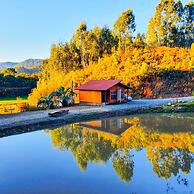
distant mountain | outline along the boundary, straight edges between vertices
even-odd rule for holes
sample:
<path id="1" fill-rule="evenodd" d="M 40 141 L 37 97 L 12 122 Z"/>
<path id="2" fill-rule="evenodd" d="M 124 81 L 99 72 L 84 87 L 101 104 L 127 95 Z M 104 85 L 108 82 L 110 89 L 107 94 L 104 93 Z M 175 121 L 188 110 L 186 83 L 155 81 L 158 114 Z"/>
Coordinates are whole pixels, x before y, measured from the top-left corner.
<path id="1" fill-rule="evenodd" d="M 15 68 L 18 73 L 23 73 L 30 74 L 39 72 L 41 70 L 40 66 L 42 62 L 42 59 L 29 59 L 25 60 L 21 62 L 0 62 L 0 70 L 3 70 L 7 68 Z"/>
<path id="2" fill-rule="evenodd" d="M 40 59 L 27 59 L 27 60 L 20 62 L 15 65 L 15 67 L 25 67 L 26 68 L 36 66 L 37 67 L 38 65 L 39 67 L 42 62 L 42 60 Z"/>
<path id="3" fill-rule="evenodd" d="M 41 71 L 41 67 L 39 66 L 33 66 L 31 67 L 17 67 L 15 68 L 17 72 L 17 73 L 21 73 L 30 74 L 37 73 Z"/>
<path id="4" fill-rule="evenodd" d="M 6 69 L 7 68 L 11 68 L 18 64 L 19 63 L 13 62 L 0 62 L 0 70 Z"/>

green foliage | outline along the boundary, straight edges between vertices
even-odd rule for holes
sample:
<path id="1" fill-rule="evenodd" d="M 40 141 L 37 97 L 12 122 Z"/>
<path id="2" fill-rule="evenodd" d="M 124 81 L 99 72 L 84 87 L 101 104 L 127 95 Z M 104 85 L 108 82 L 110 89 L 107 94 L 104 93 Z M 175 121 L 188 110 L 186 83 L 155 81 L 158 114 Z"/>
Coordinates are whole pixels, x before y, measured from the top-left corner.
<path id="1" fill-rule="evenodd" d="M 10 97 L 0 98 L 1 103 L 3 101 L 9 102 L 10 101 L 24 100 L 27 100 L 27 96 L 21 96 L 23 97 L 19 96 L 21 97 Z"/>
<path id="2" fill-rule="evenodd" d="M 192 102 L 181 102 L 175 103 L 169 106 L 165 106 L 163 107 L 164 111 L 169 112 L 194 112 L 194 101 Z"/>
<path id="3" fill-rule="evenodd" d="M 187 3 L 184 7 L 183 14 L 183 24 L 182 28 L 183 32 L 182 37 L 183 35 L 184 46 L 189 47 L 190 47 L 190 46 L 194 41 L 194 2 L 190 1 L 192 2 Z"/>
<path id="4" fill-rule="evenodd" d="M 32 88 L 35 88 L 36 86 L 37 81 L 37 77 L 22 75 L 11 75 L 9 70 L 9 75 L 5 74 L 0 74 L 0 97 L 13 97 L 22 96 L 26 96 L 31 92 Z M 12 73 L 12 69 L 11 72 L 11 74 L 12 74 L 16 71 L 14 71 Z"/>
<path id="5" fill-rule="evenodd" d="M 59 89 L 53 92 L 47 96 L 41 97 L 37 105 L 39 108 L 46 109 L 53 109 L 54 107 L 54 100 L 57 101 L 56 107 L 61 108 L 59 107 L 64 107 L 68 105 L 69 105 L 69 100 L 71 104 L 72 102 L 73 104 L 73 99 L 74 93 L 72 89 L 73 88 L 67 88 L 66 91 L 64 87 L 60 87 Z M 56 98 L 58 99 L 53 99 Z"/>
<path id="6" fill-rule="evenodd" d="M 2 74 L 4 74 L 4 76 L 15 76 L 17 72 L 15 69 L 16 68 L 9 68 L 5 69 L 3 72 L 2 70 Z"/>
<path id="7" fill-rule="evenodd" d="M 121 14 L 121 15 L 117 20 L 114 25 L 114 34 L 118 37 L 119 41 L 119 46 L 120 48 L 124 48 L 132 43 L 133 34 L 135 31 L 136 26 L 135 23 L 135 17 L 132 10 L 130 9 L 127 10 Z"/>
<path id="8" fill-rule="evenodd" d="M 192 2 L 189 3 L 183 7 L 181 1 L 167 0 L 161 0 L 161 1 L 156 8 L 155 14 L 150 20 L 148 25 L 147 36 L 147 41 L 149 45 L 154 46 L 173 46 L 190 47 L 194 39 L 194 3 Z"/>
<path id="9" fill-rule="evenodd" d="M 131 159 L 132 157 L 128 155 L 130 154 L 123 150 L 117 150 L 114 154 L 113 161 L 112 159 L 113 166 L 115 170 L 117 173 L 117 174 L 120 178 L 122 180 L 126 182 L 130 182 L 132 178 L 133 175 L 134 163 Z"/>
<path id="10" fill-rule="evenodd" d="M 176 177 L 180 170 L 185 173 L 187 174 L 190 170 L 191 169 L 191 165 L 193 162 L 194 161 L 193 154 L 186 150 L 172 149 L 158 149 L 152 148 L 152 158 L 149 158 L 151 161 L 153 165 L 154 172 L 160 177 L 162 177 L 166 179 L 169 179 L 173 173 L 174 177 L 175 175 Z"/>
<path id="11" fill-rule="evenodd" d="M 37 105 L 38 108 L 45 109 L 53 109 L 54 107 L 52 99 L 53 98 L 49 95 L 50 96 L 41 97 Z"/>

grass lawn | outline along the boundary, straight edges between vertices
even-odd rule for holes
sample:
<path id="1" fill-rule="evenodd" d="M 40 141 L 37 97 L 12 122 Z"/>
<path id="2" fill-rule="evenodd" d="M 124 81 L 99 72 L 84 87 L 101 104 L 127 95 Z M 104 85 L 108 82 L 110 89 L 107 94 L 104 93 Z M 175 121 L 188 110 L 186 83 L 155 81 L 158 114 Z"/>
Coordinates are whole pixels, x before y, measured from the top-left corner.
<path id="1" fill-rule="evenodd" d="M 27 96 L 23 96 L 25 97 L 16 97 L 4 98 L 0 98 L 0 104 L 12 103 L 19 102 L 27 102 Z"/>

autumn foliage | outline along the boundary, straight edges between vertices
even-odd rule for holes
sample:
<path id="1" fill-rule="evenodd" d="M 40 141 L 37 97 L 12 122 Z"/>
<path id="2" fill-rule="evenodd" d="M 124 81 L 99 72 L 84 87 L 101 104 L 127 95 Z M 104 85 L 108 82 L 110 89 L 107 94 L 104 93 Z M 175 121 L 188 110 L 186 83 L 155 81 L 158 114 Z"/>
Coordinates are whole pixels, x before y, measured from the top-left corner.
<path id="1" fill-rule="evenodd" d="M 152 93 L 149 81 L 147 80 L 144 87 L 143 86 L 145 79 L 157 73 L 164 72 L 172 71 L 189 72 L 193 72 L 193 66 L 191 54 L 192 54 L 191 49 L 183 48 L 171 48 L 167 47 L 147 48 L 140 48 L 130 47 L 123 51 L 118 51 L 110 55 L 106 55 L 97 62 L 93 62 L 89 65 L 82 69 L 71 71 L 67 73 L 63 71 L 58 71 L 57 68 L 47 69 L 46 72 L 43 71 L 42 75 L 37 85 L 37 88 L 33 90 L 32 94 L 29 97 L 29 99 L 32 104 L 36 104 L 38 99 L 42 96 L 47 95 L 61 86 L 70 87 L 73 81 L 75 86 L 78 86 L 90 80 L 111 79 L 121 79 L 123 83 L 128 85 L 133 88 L 133 93 L 141 93 L 148 97 L 152 97 Z M 163 84 L 158 81 L 156 86 L 160 88 L 160 84 Z M 191 79 L 193 75 L 192 73 Z"/>
<path id="2" fill-rule="evenodd" d="M 87 23 L 81 23 L 76 30 L 69 42 L 55 44 L 52 46 L 49 59 L 45 60 L 42 65 L 42 72 L 39 78 L 37 88 L 33 90 L 29 97 L 29 101 L 32 105 L 36 105 L 41 96 L 45 96 L 60 87 L 70 87 L 73 81 L 75 87 L 80 85 L 90 80 L 111 79 L 120 79 L 123 83 L 132 87 L 131 95 L 140 98 L 165 97 L 165 88 L 172 89 L 171 94 L 182 95 L 191 95 L 193 88 L 194 51 L 192 43 L 194 40 L 193 34 L 194 30 L 193 26 L 194 22 L 193 14 L 194 10 L 194 4 L 191 2 L 184 6 L 180 1 L 168 0 L 161 0 L 156 9 L 155 14 L 150 20 L 146 36 L 136 32 L 135 16 L 132 10 L 128 9 L 122 13 L 120 17 L 116 20 L 112 30 L 105 26 L 103 28 L 96 26 L 92 29 L 88 29 Z M 180 86 L 187 89 L 180 92 L 175 88 L 176 91 L 174 92 L 173 84 L 180 85 L 183 81 L 185 83 Z M 174 83 L 170 84 L 173 76 Z M 180 76 L 187 78 L 185 79 L 180 79 Z M 165 73 L 171 77 L 165 77 Z M 160 93 L 160 88 L 164 89 Z"/>

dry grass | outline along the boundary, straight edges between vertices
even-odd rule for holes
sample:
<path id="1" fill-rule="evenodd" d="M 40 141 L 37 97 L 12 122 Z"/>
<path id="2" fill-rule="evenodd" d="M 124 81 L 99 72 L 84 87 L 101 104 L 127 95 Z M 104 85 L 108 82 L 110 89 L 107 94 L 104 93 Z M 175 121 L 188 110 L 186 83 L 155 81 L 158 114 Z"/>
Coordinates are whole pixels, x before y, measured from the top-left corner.
<path id="1" fill-rule="evenodd" d="M 15 99 L 5 99 L 1 101 L 0 102 L 0 114 L 12 114 L 20 112 L 24 112 L 24 111 L 28 110 L 29 105 L 28 104 L 28 100 L 26 99 L 19 98 Z"/>

